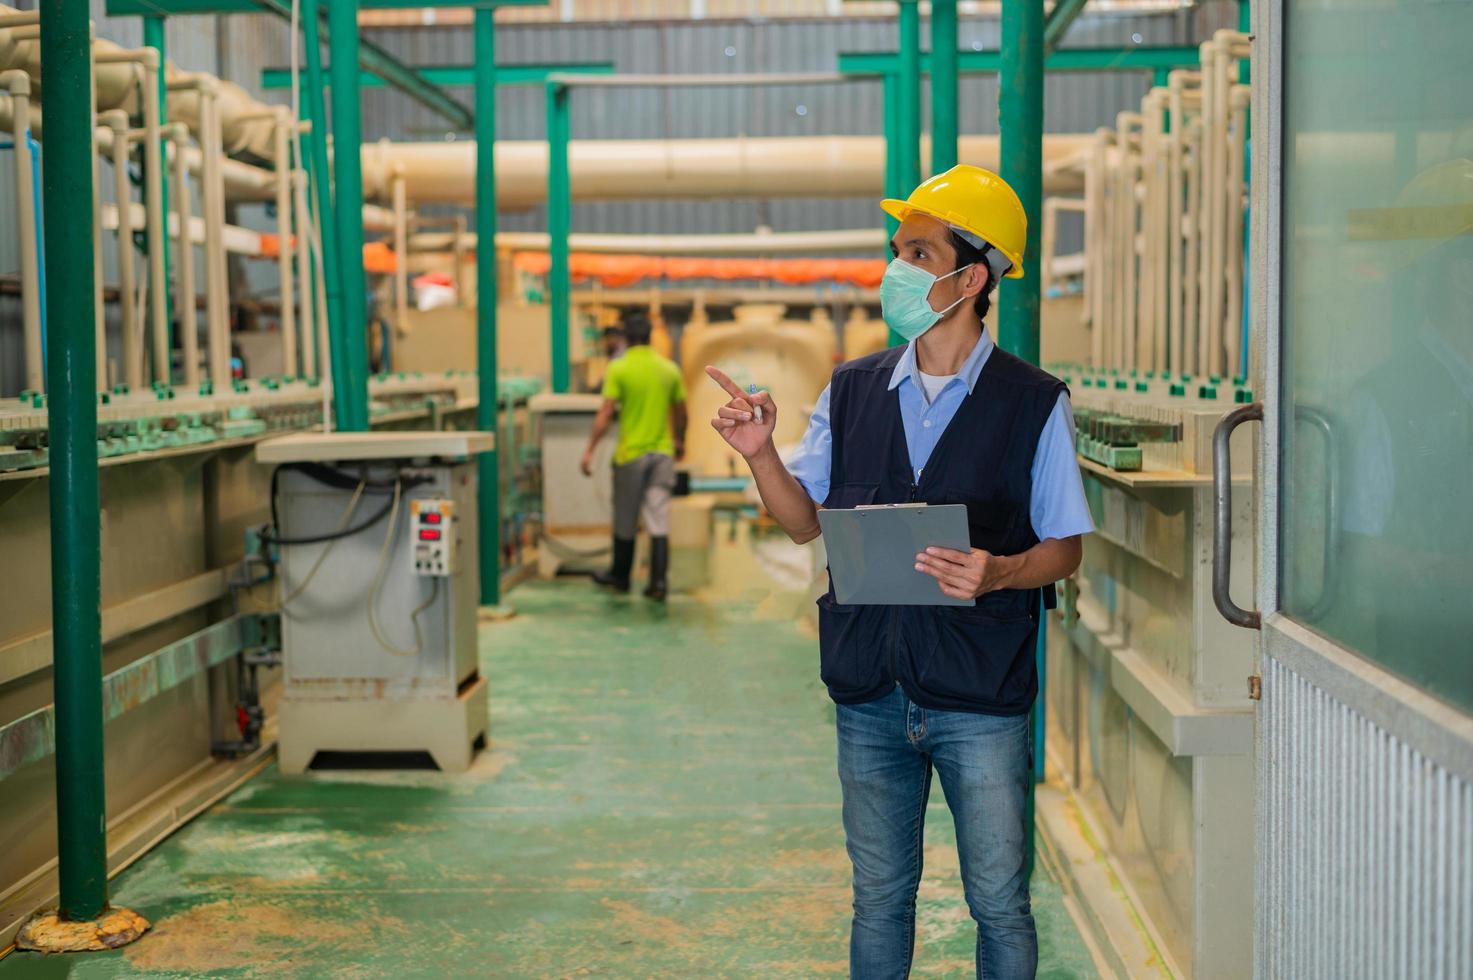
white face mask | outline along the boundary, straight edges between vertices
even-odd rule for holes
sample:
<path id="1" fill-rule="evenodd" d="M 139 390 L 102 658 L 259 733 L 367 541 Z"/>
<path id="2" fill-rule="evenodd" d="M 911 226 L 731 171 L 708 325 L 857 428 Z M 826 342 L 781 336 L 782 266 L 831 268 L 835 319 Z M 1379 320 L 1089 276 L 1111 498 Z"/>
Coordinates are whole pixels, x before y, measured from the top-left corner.
<path id="1" fill-rule="evenodd" d="M 889 328 L 909 342 L 921 336 L 966 299 L 965 294 L 941 312 L 936 311 L 930 305 L 929 294 L 935 283 L 965 271 L 972 266 L 968 265 L 938 277 L 897 257 L 887 267 L 880 289 L 882 315 Z"/>

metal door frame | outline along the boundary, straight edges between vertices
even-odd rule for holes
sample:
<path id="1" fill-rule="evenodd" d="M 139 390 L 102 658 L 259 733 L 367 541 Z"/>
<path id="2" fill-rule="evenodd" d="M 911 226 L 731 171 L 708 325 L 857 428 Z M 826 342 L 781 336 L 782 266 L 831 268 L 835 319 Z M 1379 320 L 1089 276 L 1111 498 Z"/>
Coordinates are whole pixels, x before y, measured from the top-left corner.
<path id="1" fill-rule="evenodd" d="M 1280 610 L 1279 515 L 1280 454 L 1283 396 L 1281 367 L 1282 317 L 1280 263 L 1283 251 L 1284 78 L 1283 74 L 1284 0 L 1254 0 L 1252 15 L 1255 28 L 1253 42 L 1252 186 L 1259 188 L 1251 229 L 1253 262 L 1252 331 L 1253 357 L 1260 367 L 1259 390 L 1264 391 L 1264 417 L 1255 468 L 1257 503 L 1257 570 L 1256 605 L 1263 615 L 1259 655 L 1273 658 L 1453 774 L 1473 783 L 1473 717 L 1443 702 L 1366 658 L 1294 621 Z M 1262 764 L 1264 746 L 1256 735 L 1255 759 Z"/>

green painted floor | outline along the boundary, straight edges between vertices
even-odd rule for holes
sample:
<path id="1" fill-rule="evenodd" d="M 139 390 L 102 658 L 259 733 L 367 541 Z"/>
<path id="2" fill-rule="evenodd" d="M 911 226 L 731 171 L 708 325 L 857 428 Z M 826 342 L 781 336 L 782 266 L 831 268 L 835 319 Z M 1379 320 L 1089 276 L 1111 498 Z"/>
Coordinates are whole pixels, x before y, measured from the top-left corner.
<path id="1" fill-rule="evenodd" d="M 687 554 L 677 573 L 713 567 L 717 579 L 696 595 L 676 595 L 664 609 L 637 598 L 600 595 L 583 579 L 522 586 L 508 597 L 519 616 L 481 629 L 482 659 L 491 682 L 492 747 L 469 774 L 340 772 L 287 779 L 268 769 L 115 880 L 114 899 L 148 916 L 155 929 L 138 944 L 115 952 L 47 959 L 19 953 L 0 961 L 0 977 L 714 977 L 841 976 L 847 964 L 848 869 L 840 824 L 831 707 L 816 678 L 815 639 L 799 621 L 805 601 L 794 589 L 805 575 L 803 554 L 770 537 L 749 544 L 745 526 L 723 525 L 708 563 Z M 938 788 L 930 808 L 915 975 L 963 977 L 972 971 L 973 928 L 962 899 L 949 816 Z M 1097 975 L 1055 883 L 1040 868 L 1033 882 L 1044 978 Z"/>

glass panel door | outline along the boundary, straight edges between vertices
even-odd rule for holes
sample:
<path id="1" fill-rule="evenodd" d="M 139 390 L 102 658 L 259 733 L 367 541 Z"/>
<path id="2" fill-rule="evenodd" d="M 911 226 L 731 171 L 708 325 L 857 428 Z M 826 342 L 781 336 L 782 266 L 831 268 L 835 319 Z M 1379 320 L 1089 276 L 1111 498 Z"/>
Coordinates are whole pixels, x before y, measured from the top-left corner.
<path id="1" fill-rule="evenodd" d="M 1280 609 L 1297 621 L 1465 710 L 1473 710 L 1473 73 L 1473 4 L 1464 0 L 1381 2 L 1285 0 L 1282 284 L 1282 481 L 1280 491 Z"/>

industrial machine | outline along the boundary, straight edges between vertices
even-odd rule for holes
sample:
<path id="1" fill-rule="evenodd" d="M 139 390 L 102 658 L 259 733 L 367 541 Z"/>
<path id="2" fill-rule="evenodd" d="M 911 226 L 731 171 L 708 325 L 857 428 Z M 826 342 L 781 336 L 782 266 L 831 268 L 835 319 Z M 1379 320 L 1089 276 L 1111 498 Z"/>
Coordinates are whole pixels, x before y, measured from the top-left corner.
<path id="1" fill-rule="evenodd" d="M 544 577 L 553 577 L 565 563 L 593 567 L 607 556 L 612 530 L 612 461 L 617 440 L 617 422 L 596 448 L 592 478 L 584 476 L 579 466 L 602 398 L 598 394 L 544 393 L 534 396 L 528 404 L 539 439 L 542 474 L 542 542 L 538 552 L 538 572 Z"/>
<path id="2" fill-rule="evenodd" d="M 428 753 L 442 771 L 464 771 L 487 738 L 486 680 L 478 671 L 476 632 L 479 592 L 475 454 L 492 449 L 494 436 L 477 432 L 381 432 L 377 433 L 301 433 L 270 440 L 257 447 L 257 461 L 276 466 L 272 479 L 273 541 L 280 549 L 278 584 L 281 609 L 284 685 L 279 714 L 279 759 L 282 772 L 301 773 L 323 752 Z"/>
<path id="3" fill-rule="evenodd" d="M 1222 416 L 1252 396 L 1247 388 L 1176 376 L 1055 367 L 1071 385 L 1085 488 L 1097 530 L 1086 538 L 1083 565 L 1060 593 L 1060 615 L 1050 619 L 1047 672 L 1048 741 L 1063 777 L 1082 803 L 1084 821 L 1115 859 L 1124 886 L 1145 918 L 1152 942 L 1177 976 L 1239 977 L 1251 974 L 1254 823 L 1252 636 L 1215 616 L 1211 594 L 1213 539 L 1212 436 Z M 1249 595 L 1252 577 L 1251 432 L 1244 426 L 1235 436 L 1233 480 L 1246 485 L 1232 497 L 1233 590 Z"/>

